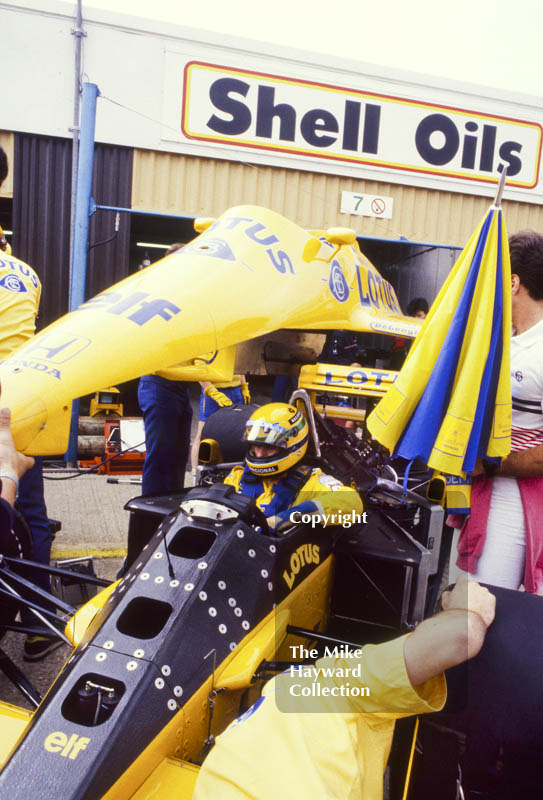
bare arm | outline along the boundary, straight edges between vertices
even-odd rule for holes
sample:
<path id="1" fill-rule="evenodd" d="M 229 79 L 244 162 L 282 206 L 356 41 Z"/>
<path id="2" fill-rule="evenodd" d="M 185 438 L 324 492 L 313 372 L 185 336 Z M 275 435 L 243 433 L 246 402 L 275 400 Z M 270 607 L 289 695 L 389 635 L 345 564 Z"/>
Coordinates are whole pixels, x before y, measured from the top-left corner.
<path id="1" fill-rule="evenodd" d="M 422 622 L 406 640 L 404 648 L 404 657 L 408 675 L 412 685 L 417 686 L 438 675 L 445 670 L 477 655 L 483 644 L 487 629 L 494 619 L 495 607 L 495 597 L 485 588 L 474 582 L 462 577 L 451 592 L 446 592 L 443 596 L 443 612 Z"/>
<path id="2" fill-rule="evenodd" d="M 543 476 L 543 445 L 539 445 L 522 451 L 514 452 L 509 454 L 495 474 L 499 475 L 517 477 L 534 477 Z"/>
<path id="3" fill-rule="evenodd" d="M 7 408 L 0 408 L 0 472 L 2 484 L 0 496 L 13 506 L 16 497 L 18 482 L 19 478 L 34 464 L 34 459 L 18 452 L 15 448 L 10 428 L 11 416 L 11 411 Z M 13 475 L 13 480 L 8 477 L 9 475 Z"/>
<path id="4" fill-rule="evenodd" d="M 543 445 L 539 445 L 528 449 L 517 452 L 510 453 L 502 462 L 501 466 L 491 473 L 492 476 L 523 477 L 538 477 L 543 476 Z M 482 460 L 478 458 L 475 468 L 472 473 L 472 477 L 485 474 Z"/>

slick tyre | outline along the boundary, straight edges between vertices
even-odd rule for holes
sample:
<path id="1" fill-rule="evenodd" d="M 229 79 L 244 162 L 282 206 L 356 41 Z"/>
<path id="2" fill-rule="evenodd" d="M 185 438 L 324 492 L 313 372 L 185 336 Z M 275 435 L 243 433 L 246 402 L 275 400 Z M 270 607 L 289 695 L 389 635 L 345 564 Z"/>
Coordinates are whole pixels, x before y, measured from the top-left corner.
<path id="1" fill-rule="evenodd" d="M 251 404 L 248 405 L 238 405 L 220 408 L 209 417 L 202 431 L 202 439 L 213 439 L 219 443 L 223 462 L 230 462 L 241 461 L 245 458 L 246 450 L 246 445 L 243 441 L 245 425 L 249 417 L 259 406 Z"/>

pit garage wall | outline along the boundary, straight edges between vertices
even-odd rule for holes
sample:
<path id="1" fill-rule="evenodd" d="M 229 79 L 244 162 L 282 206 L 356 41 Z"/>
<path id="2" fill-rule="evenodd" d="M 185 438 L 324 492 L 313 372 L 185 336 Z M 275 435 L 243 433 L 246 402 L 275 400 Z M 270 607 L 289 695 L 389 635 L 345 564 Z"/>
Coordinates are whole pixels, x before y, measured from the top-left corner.
<path id="1" fill-rule="evenodd" d="M 271 208 L 306 228 L 340 226 L 353 228 L 358 235 L 396 240 L 405 238 L 412 241 L 432 244 L 436 243 L 463 247 L 486 212 L 490 202 L 489 198 L 318 173 L 260 165 L 146 150 L 135 149 L 132 191 L 132 205 L 134 209 L 193 216 L 219 216 L 229 207 L 241 204 L 254 204 Z M 393 210 L 391 220 L 340 213 L 342 191 L 393 197 Z M 507 227 L 510 233 L 526 228 L 543 231 L 543 206 L 504 200 L 503 205 Z"/>
<path id="2" fill-rule="evenodd" d="M 15 133 L 13 155 L 10 161 L 10 170 L 13 176 L 13 254 L 30 264 L 36 270 L 43 287 L 37 328 L 43 328 L 68 311 L 71 199 L 71 171 L 72 143 L 70 139 Z M 132 187 L 132 149 L 97 143 L 95 147 L 92 196 L 97 204 L 125 207 L 129 206 Z M 130 239 L 130 214 L 122 214 L 119 232 L 111 242 L 90 249 L 87 267 L 86 298 L 91 297 L 128 275 Z M 89 245 L 109 239 L 114 234 L 114 213 L 98 210 L 91 218 L 89 233 Z"/>

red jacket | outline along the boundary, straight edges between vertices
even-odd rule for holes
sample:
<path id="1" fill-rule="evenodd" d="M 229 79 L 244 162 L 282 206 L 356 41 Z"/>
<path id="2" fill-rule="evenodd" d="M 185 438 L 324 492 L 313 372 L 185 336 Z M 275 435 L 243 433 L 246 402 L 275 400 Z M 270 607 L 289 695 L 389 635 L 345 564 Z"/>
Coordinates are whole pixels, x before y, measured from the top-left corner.
<path id="1" fill-rule="evenodd" d="M 527 592 L 537 594 L 543 587 L 543 477 L 518 477 L 517 481 L 523 506 L 526 529 L 526 558 L 524 580 L 524 587 Z M 457 566 L 464 571 L 472 572 L 476 570 L 478 559 L 482 552 L 484 546 L 492 492 L 492 479 L 485 476 L 477 476 L 473 482 L 471 496 L 471 512 L 462 530 L 459 540 Z M 447 523 L 460 528 L 465 518 L 459 515 L 449 515 Z"/>

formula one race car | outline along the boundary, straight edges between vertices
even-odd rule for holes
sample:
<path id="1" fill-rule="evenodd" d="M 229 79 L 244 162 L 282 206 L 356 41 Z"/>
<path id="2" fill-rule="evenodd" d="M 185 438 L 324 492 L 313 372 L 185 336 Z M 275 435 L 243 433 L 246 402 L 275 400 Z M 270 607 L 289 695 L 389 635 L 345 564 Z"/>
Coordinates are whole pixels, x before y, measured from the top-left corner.
<path id="1" fill-rule="evenodd" d="M 377 447 L 314 413 L 306 391 L 298 390 L 291 400 L 303 406 L 310 423 L 312 462 L 351 484 L 365 497 L 366 519 L 346 528 L 295 524 L 280 536 L 269 531 L 264 516 L 249 499 L 235 493 L 231 487 L 215 481 L 220 464 L 204 469 L 200 486 L 179 495 L 132 500 L 128 507 L 151 535 L 140 556 L 121 579 L 104 590 L 69 619 L 64 632 L 75 647 L 68 661 L 33 716 L 1 705 L 2 728 L 14 749 L 0 776 L 0 794 L 20 799 L 39 789 L 40 799 L 57 798 L 60 785 L 65 798 L 190 797 L 199 766 L 217 734 L 257 698 L 263 681 L 292 662 L 291 644 L 344 644 L 375 641 L 412 628 L 436 602 L 443 509 L 392 481 L 387 461 Z M 7 581 L 15 568 L 10 560 Z"/>
<path id="2" fill-rule="evenodd" d="M 55 598 L 64 619 L 48 614 L 44 595 L 26 581 L 23 559 L 1 556 L 0 595 L 8 600 L 0 609 L 0 633 L 13 626 L 14 609 L 23 602 L 72 644 L 73 651 L 43 701 L 19 670 L 0 653 L 0 665 L 37 709 L 33 713 L 0 701 L 0 797 L 79 800 L 190 797 L 201 764 L 218 733 L 257 699 L 263 681 L 291 664 L 293 644 L 351 646 L 382 640 L 411 629 L 434 609 L 448 549 L 441 505 L 412 490 L 373 442 L 335 425 L 330 416 L 346 417 L 345 405 L 332 410 L 327 395 L 380 397 L 396 376 L 385 369 L 310 363 L 300 370 L 301 391 L 290 399 L 303 406 L 310 424 L 312 461 L 360 493 L 367 518 L 348 527 L 321 528 L 299 522 L 278 537 L 268 530 L 262 514 L 247 500 L 220 483 L 226 450 L 220 434 L 203 433 L 208 454 L 198 487 L 174 496 L 134 499 L 128 507 L 144 541 L 142 552 L 123 576 L 77 611 Z M 420 323 L 402 315 L 393 289 L 360 252 L 353 232 L 342 229 L 307 232 L 270 210 L 245 205 L 228 211 L 216 221 L 199 222 L 200 236 L 184 248 L 100 294 L 37 335 L 0 365 L 3 404 L 11 407 L 16 448 L 36 456 L 65 452 L 72 399 L 146 373 L 175 368 L 178 380 L 231 381 L 239 344 L 273 332 L 346 330 L 414 339 Z M 507 724 L 490 738 L 481 714 L 474 724 L 474 740 L 497 743 L 490 758 L 497 782 L 505 764 L 521 763 L 523 732 L 507 750 Z M 522 776 L 509 769 L 509 796 L 530 800 L 540 795 L 519 792 L 522 779 L 531 786 L 532 767 L 543 754 L 534 734 L 530 736 L 531 765 L 523 758 Z M 403 787 L 412 753 L 412 734 L 392 763 L 389 800 L 407 796 Z M 452 754 L 452 796 L 440 780 L 411 800 L 455 797 L 457 754 Z M 490 695 L 478 690 L 475 696 L 490 710 L 497 731 L 499 690 Z M 517 664 L 514 673 L 534 696 L 532 722 L 541 710 L 538 693 Z M 540 612 L 540 598 L 515 594 L 514 602 L 534 606 L 534 620 Z M 513 651 L 523 657 L 542 637 L 530 636 Z M 486 665 L 481 683 L 494 686 Z M 83 582 L 105 583 L 83 574 Z M 473 785 L 486 792 L 487 779 Z M 500 639 L 493 653 L 504 652 Z"/>

